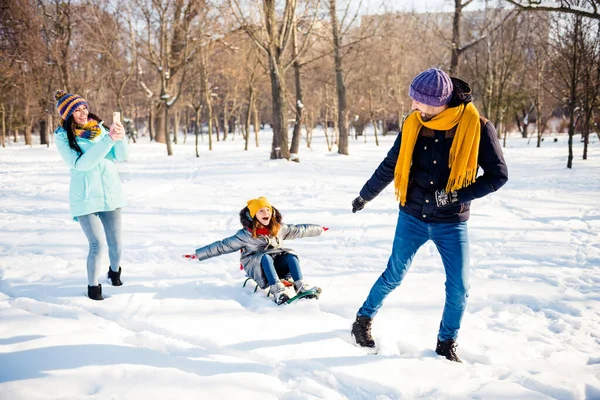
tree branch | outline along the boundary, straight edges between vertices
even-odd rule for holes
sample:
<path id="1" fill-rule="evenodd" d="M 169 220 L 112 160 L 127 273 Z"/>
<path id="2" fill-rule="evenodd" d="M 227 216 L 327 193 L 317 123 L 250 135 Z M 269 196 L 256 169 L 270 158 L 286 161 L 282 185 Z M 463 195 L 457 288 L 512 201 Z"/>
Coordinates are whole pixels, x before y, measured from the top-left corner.
<path id="1" fill-rule="evenodd" d="M 570 4 L 570 0 L 561 0 L 558 6 L 549 5 L 544 5 L 541 0 L 505 0 L 510 4 L 521 10 L 547 12 L 556 12 L 573 14 L 578 16 L 585 17 L 597 20 L 600 20 L 600 14 L 595 0 L 589 0 L 584 2 L 591 7 L 591 10 L 580 6 Z"/>

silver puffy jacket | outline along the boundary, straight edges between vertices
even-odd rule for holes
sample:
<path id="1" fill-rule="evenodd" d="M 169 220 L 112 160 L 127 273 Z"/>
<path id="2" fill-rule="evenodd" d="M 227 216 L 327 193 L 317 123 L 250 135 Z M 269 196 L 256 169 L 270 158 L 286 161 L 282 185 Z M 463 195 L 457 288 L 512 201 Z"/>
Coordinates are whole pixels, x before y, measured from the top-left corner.
<path id="1" fill-rule="evenodd" d="M 288 240 L 306 237 L 312 237 L 321 235 L 323 231 L 322 227 L 318 225 L 308 224 L 301 224 L 297 225 L 287 224 L 282 224 L 279 232 L 277 236 L 270 236 L 260 235 L 253 239 L 252 234 L 248 229 L 240 229 L 235 235 L 199 248 L 195 250 L 196 257 L 200 261 L 241 250 L 241 264 L 248 276 L 254 280 L 262 289 L 266 288 L 268 284 L 261 267 L 261 260 L 264 255 L 275 255 L 283 253 L 287 253 L 297 255 L 292 249 L 281 247 L 283 240 Z"/>

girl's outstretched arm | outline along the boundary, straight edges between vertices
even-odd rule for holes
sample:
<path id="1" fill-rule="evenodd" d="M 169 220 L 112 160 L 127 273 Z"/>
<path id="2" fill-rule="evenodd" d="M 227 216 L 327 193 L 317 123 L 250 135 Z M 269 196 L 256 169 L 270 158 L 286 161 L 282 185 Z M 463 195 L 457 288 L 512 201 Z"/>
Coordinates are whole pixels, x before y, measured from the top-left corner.
<path id="1" fill-rule="evenodd" d="M 243 240 L 240 236 L 240 231 L 235 235 L 213 243 L 206 246 L 201 247 L 195 250 L 195 255 L 199 262 L 200 261 L 225 254 L 232 253 L 241 249 L 246 246 Z"/>
<path id="2" fill-rule="evenodd" d="M 282 239 L 287 240 L 295 239 L 299 238 L 319 236 L 323 233 L 324 229 L 321 225 L 307 224 L 300 224 L 296 225 L 290 224 L 282 224 L 281 235 Z"/>

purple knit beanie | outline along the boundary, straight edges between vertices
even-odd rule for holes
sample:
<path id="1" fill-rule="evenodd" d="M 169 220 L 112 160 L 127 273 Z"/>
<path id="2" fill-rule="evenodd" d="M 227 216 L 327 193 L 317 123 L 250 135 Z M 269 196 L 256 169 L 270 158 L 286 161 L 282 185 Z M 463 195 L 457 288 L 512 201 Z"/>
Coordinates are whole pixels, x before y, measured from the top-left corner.
<path id="1" fill-rule="evenodd" d="M 441 70 L 433 68 L 431 68 L 422 72 L 414 78 L 409 89 L 409 96 L 414 100 L 427 105 L 437 107 L 448 104 L 452 96 L 453 86 L 451 79 L 446 73 Z"/>

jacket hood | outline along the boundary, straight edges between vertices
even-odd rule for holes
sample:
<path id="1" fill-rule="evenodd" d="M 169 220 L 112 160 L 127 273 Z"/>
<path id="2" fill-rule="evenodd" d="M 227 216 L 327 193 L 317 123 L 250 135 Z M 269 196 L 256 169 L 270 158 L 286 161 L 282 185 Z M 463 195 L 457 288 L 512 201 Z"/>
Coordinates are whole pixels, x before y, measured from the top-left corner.
<path id="1" fill-rule="evenodd" d="M 472 101 L 471 89 L 468 83 L 458 78 L 450 77 L 453 84 L 453 91 L 451 99 L 448 105 L 450 107 L 455 107 L 461 104 L 466 104 Z"/>
<path id="2" fill-rule="evenodd" d="M 241 210 L 239 214 L 240 216 L 240 221 L 243 227 L 247 229 L 252 229 L 253 227 L 253 219 L 250 215 L 249 209 L 250 208 L 246 207 Z M 282 216 L 280 212 L 273 206 L 272 205 L 273 214 L 273 218 L 280 224 L 282 223 Z"/>

